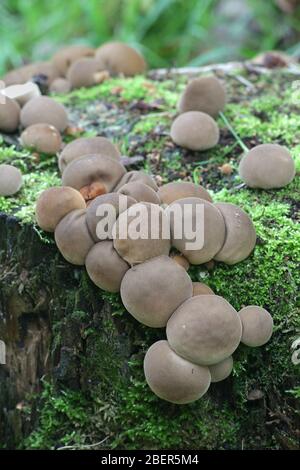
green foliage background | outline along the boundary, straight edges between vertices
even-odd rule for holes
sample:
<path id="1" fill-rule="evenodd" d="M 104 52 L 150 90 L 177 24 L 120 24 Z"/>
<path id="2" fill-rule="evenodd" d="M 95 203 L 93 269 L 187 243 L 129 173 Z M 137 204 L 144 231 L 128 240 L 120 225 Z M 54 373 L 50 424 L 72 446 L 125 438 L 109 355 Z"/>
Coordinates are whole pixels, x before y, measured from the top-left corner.
<path id="1" fill-rule="evenodd" d="M 97 46 L 102 42 L 116 38 L 138 47 L 145 55 L 151 67 L 195 65 L 250 57 L 263 50 L 280 48 L 296 54 L 300 51 L 300 18 L 299 11 L 291 15 L 283 14 L 274 0 L 263 1 L 258 0 L 78 0 L 63 2 L 59 0 L 43 1 L 39 0 L 0 0 L 0 39 L 1 45 L 0 72 L 26 61 L 48 58 L 62 43 L 85 43 Z"/>

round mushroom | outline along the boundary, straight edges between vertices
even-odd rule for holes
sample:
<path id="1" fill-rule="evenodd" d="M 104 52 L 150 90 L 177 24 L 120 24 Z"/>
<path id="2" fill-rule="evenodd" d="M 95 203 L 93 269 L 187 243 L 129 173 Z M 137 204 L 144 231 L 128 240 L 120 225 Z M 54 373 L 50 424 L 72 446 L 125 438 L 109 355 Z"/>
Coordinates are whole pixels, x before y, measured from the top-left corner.
<path id="1" fill-rule="evenodd" d="M 129 196 L 133 198 L 138 202 L 147 202 L 155 204 L 160 204 L 160 200 L 156 192 L 149 186 L 140 182 L 130 182 L 121 187 L 118 191 L 118 193 L 123 194 Z"/>
<path id="2" fill-rule="evenodd" d="M 37 201 L 35 215 L 36 213 L 36 220 L 39 227 L 48 232 L 53 232 L 60 221 L 63 218 L 69 213 L 77 209 L 86 209 L 86 204 L 81 194 L 71 187 L 52 187 L 42 192 Z"/>
<path id="3" fill-rule="evenodd" d="M 192 296 L 192 283 L 189 276 L 183 268 L 167 256 L 159 256 L 132 267 L 125 275 L 121 284 L 121 296 L 123 304 L 129 313 L 138 321 L 147 326 L 154 328 L 158 328 L 165 327 L 169 318 L 179 305 Z"/>
<path id="4" fill-rule="evenodd" d="M 16 85 L 20 85 L 32 80 L 35 76 L 42 75 L 45 77 L 46 83 L 47 85 L 51 84 L 53 80 L 59 76 L 58 70 L 49 62 L 36 62 L 38 63 L 29 64 L 12 70 L 5 75 L 3 79 L 6 85 L 7 86 Z"/>
<path id="5" fill-rule="evenodd" d="M 170 222 L 172 245 L 185 256 L 191 264 L 202 264 L 211 260 L 219 251 L 224 244 L 225 234 L 225 223 L 222 215 L 218 209 L 212 203 L 200 198 L 183 198 L 174 202 L 165 210 Z"/>
<path id="6" fill-rule="evenodd" d="M 263 345 L 268 342 L 272 335 L 273 327 L 273 321 L 272 317 L 268 311 L 261 307 L 257 306 L 248 306 L 241 309 L 238 313 L 240 317 L 242 324 L 242 335 L 241 342 L 248 346 L 253 347 L 258 347 Z"/>
<path id="7" fill-rule="evenodd" d="M 131 197 L 116 193 L 109 193 L 97 197 L 91 202 L 87 209 L 86 218 L 90 233 L 95 242 L 99 242 L 99 240 L 113 239 L 112 233 L 113 227 L 120 214 L 137 202 Z"/>
<path id="8" fill-rule="evenodd" d="M 170 347 L 167 341 L 162 340 L 153 344 L 148 350 L 144 359 L 144 371 L 146 380 L 151 390 L 161 399 L 177 404 L 185 404 L 193 402 L 202 397 L 207 391 L 210 385 L 211 379 L 209 369 L 192 363 L 178 356 Z"/>
<path id="9" fill-rule="evenodd" d="M 5 164 L 0 164 L 0 196 L 9 196 L 13 195 L 19 191 L 22 186 L 23 182 L 22 175 L 19 169 L 11 165 Z M 0 107 L 1 109 L 1 104 Z"/>
<path id="10" fill-rule="evenodd" d="M 0 101 L 0 132 L 11 133 L 16 132 L 18 128 L 20 120 L 20 108 L 18 104 L 13 100 L 7 97 L 3 101 L 5 102 Z"/>
<path id="11" fill-rule="evenodd" d="M 142 56 L 134 49 L 126 44 L 119 42 L 109 42 L 99 47 L 96 51 L 95 57 L 103 65 L 104 69 L 108 70 L 112 75 L 122 74 L 126 76 L 131 76 L 143 73 L 146 68 L 146 64 Z"/>
<path id="12" fill-rule="evenodd" d="M 94 49 L 83 45 L 69 45 L 71 46 L 66 46 L 57 51 L 52 58 L 52 62 L 56 68 L 59 72 L 60 76 L 65 77 L 69 68 L 72 64 L 74 62 L 79 59 L 83 57 L 93 57 L 95 53 Z"/>
<path id="13" fill-rule="evenodd" d="M 76 139 L 65 146 L 59 157 L 59 167 L 62 173 L 68 164 L 77 159 L 86 155 L 95 154 L 100 154 L 109 157 L 118 161 L 120 160 L 120 153 L 117 147 L 105 137 L 98 137 L 84 137 Z"/>
<path id="14" fill-rule="evenodd" d="M 219 129 L 217 124 L 212 117 L 207 114 L 197 111 L 190 111 L 179 115 L 173 122 L 171 128 L 171 137 L 174 143 L 182 147 L 192 150 L 202 151 L 207 150 L 217 145 L 219 138 Z"/>
<path id="15" fill-rule="evenodd" d="M 67 93 L 71 91 L 71 83 L 67 79 L 60 77 L 58 78 L 56 78 L 51 84 L 49 88 L 49 89 L 51 93 L 55 93 L 62 94 Z"/>
<path id="16" fill-rule="evenodd" d="M 60 221 L 56 227 L 54 233 L 57 246 L 60 252 L 65 259 L 72 264 L 77 265 L 84 265 L 86 257 L 94 244 L 92 237 L 90 236 L 86 222 L 86 209 L 77 209 L 70 212 L 64 217 Z"/>
<path id="17" fill-rule="evenodd" d="M 151 188 L 156 192 L 158 191 L 158 188 L 154 180 L 151 176 L 146 173 L 142 171 L 138 171 L 134 170 L 134 171 L 127 172 L 122 178 L 118 184 L 115 189 L 115 191 L 117 191 L 122 188 L 125 184 L 130 183 L 137 182 L 142 183 L 150 187 Z"/>
<path id="18" fill-rule="evenodd" d="M 295 163 L 289 151 L 284 147 L 277 144 L 263 144 L 257 146 L 252 149 L 242 157 L 239 167 L 239 174 L 242 180 L 251 188 L 271 189 L 284 187 L 292 181 L 295 175 Z"/>
<path id="19" fill-rule="evenodd" d="M 124 259 L 131 265 L 142 263 L 148 259 L 163 255 L 168 255 L 170 250 L 170 229 L 168 219 L 162 208 L 154 204 L 145 202 L 132 205 L 129 209 L 120 215 L 113 229 L 114 242 L 114 246 L 120 256 Z"/>
<path id="20" fill-rule="evenodd" d="M 28 102 L 24 106 L 21 111 L 21 123 L 24 128 L 26 128 L 34 124 L 42 123 L 46 123 L 51 125 L 55 127 L 59 132 L 63 132 L 66 128 L 68 124 L 68 118 L 67 113 L 63 105 L 51 98 L 46 96 L 41 96 L 32 99 Z"/>
<path id="21" fill-rule="evenodd" d="M 195 197 L 207 200 L 208 202 L 212 202 L 212 198 L 207 190 L 201 186 L 190 182 L 170 182 L 160 187 L 158 191 L 158 195 L 162 203 L 168 205 L 177 200 L 189 197 Z"/>
<path id="22" fill-rule="evenodd" d="M 95 285 L 104 290 L 110 292 L 119 292 L 122 280 L 129 268 L 129 266 L 118 254 L 114 248 L 112 241 L 102 241 L 94 245 L 89 252 L 86 258 L 85 263 L 88 275 L 94 283 Z"/>
<path id="23" fill-rule="evenodd" d="M 94 58 L 86 57 L 74 61 L 69 68 L 67 74 L 67 78 L 71 85 L 73 89 L 84 87 L 90 87 L 99 83 L 103 82 L 103 77 L 107 76 L 107 70 L 103 75 L 104 68 L 100 61 L 99 61 Z"/>
<path id="24" fill-rule="evenodd" d="M 203 283 L 199 282 L 193 282 L 193 296 L 204 295 L 214 295 L 214 293 L 212 289 L 210 287 Z"/>
<path id="25" fill-rule="evenodd" d="M 189 111 L 199 111 L 207 114 L 213 117 L 217 117 L 220 111 L 223 111 L 226 103 L 226 92 L 224 87 L 220 81 L 214 76 L 207 76 L 199 78 L 193 79 L 187 86 L 182 95 L 179 102 L 179 109 L 180 113 L 185 113 Z"/>
<path id="26" fill-rule="evenodd" d="M 211 382 L 214 383 L 219 382 L 224 380 L 231 374 L 233 367 L 233 360 L 232 356 L 229 356 L 229 357 L 218 363 L 209 367 L 210 372 L 211 376 Z"/>
<path id="27" fill-rule="evenodd" d="M 191 298 L 184 302 L 173 314 L 170 318 L 167 324 L 167 338 L 171 347 L 177 354 L 194 363 L 202 365 L 212 365 L 217 364 L 227 358 L 235 351 L 239 344 L 242 336 L 242 326 L 240 318 L 235 309 L 222 297 L 215 295 L 200 295 Z"/>
<path id="28" fill-rule="evenodd" d="M 243 210 L 234 204 L 226 203 L 216 203 L 215 205 L 219 210 L 221 212 L 224 219 L 226 230 L 225 241 L 221 249 L 214 257 L 215 260 L 231 265 L 235 264 L 247 258 L 254 249 L 256 242 L 256 233 L 255 228 L 251 219 Z"/>
<path id="29" fill-rule="evenodd" d="M 56 154 L 60 150 L 62 143 L 61 135 L 55 127 L 51 125 L 42 123 L 40 124 L 34 124 L 26 128 L 22 133 L 20 137 L 21 142 L 23 147 L 47 154 Z"/>
<path id="30" fill-rule="evenodd" d="M 1 90 L 1 94 L 5 95 L 5 96 L 18 102 L 19 106 L 23 106 L 30 100 L 41 95 L 40 89 L 35 83 L 31 82 L 27 82 L 27 83 L 9 86 Z"/>

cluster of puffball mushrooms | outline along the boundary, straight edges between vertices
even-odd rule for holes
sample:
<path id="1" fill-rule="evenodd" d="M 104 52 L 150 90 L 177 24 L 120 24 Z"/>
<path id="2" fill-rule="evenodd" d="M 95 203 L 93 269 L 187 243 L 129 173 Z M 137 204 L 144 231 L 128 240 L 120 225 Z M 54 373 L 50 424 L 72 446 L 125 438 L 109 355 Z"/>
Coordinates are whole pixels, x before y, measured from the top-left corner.
<path id="1" fill-rule="evenodd" d="M 235 205 L 223 202 L 215 203 L 206 189 L 191 182 L 172 182 L 159 187 L 151 176 L 141 171 L 127 171 L 121 162 L 121 155 L 116 146 L 104 137 L 78 138 L 62 148 L 61 135 L 69 124 L 65 108 L 50 97 L 41 96 L 35 84 L 27 80 L 36 70 L 25 68 L 9 73 L 6 78 L 10 84 L 6 90 L 17 85 L 18 98 L 11 92 L 4 105 L 0 103 L 0 131 L 15 132 L 22 126 L 21 142 L 26 147 L 49 154 L 58 153 L 58 166 L 62 176 L 62 186 L 48 189 L 41 194 L 36 205 L 36 220 L 41 229 L 54 233 L 56 244 L 63 257 L 72 264 L 85 267 L 90 278 L 98 288 L 111 292 L 120 292 L 122 301 L 128 312 L 140 323 L 153 328 L 166 328 L 166 340 L 158 341 L 149 348 L 144 360 L 145 377 L 152 391 L 159 397 L 172 403 L 183 404 L 193 402 L 204 395 L 212 382 L 222 381 L 230 375 L 233 367 L 232 355 L 240 343 L 254 348 L 265 344 L 272 336 L 273 322 L 271 315 L 260 306 L 246 306 L 238 312 L 222 297 L 217 295 L 205 284 L 191 281 L 187 271 L 190 265 L 200 265 L 213 260 L 233 265 L 247 258 L 255 248 L 256 234 L 252 220 L 242 209 Z M 93 85 L 113 74 L 133 75 L 145 71 L 145 62 L 135 50 L 119 43 L 110 43 L 93 52 L 88 48 L 72 47 L 64 49 L 55 55 L 51 63 L 37 65 L 40 74 L 46 66 L 50 91 L 68 92 L 71 88 Z M 199 151 L 211 148 L 219 142 L 219 129 L 214 119 L 225 106 L 226 96 L 223 86 L 217 78 L 212 76 L 191 80 L 179 101 L 179 115 L 172 124 L 171 138 L 177 145 Z M 286 149 L 278 145 L 267 144 L 255 147 L 242 157 L 239 174 L 249 187 L 266 189 L 282 187 L 293 179 L 295 172 L 294 162 Z M 203 210 L 203 245 L 197 249 L 188 248 L 188 241 L 183 233 L 181 239 L 176 237 L 176 223 L 193 225 L 200 205 Z M 20 189 L 20 176 L 3 164 L 0 168 L 0 194 L 12 194 Z M 140 210 L 139 224 L 148 228 L 148 237 L 132 237 L 129 226 Z M 105 227 L 101 225 L 101 208 L 108 205 L 114 208 L 116 217 L 109 218 Z M 190 210 L 180 212 L 183 221 L 171 216 L 175 204 L 180 207 L 189 206 Z"/>

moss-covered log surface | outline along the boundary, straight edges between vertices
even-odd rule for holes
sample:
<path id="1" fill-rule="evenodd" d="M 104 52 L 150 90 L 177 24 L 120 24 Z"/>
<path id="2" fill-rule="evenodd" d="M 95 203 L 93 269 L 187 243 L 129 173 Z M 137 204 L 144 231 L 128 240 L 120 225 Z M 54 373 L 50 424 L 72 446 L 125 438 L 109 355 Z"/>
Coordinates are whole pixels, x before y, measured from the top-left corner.
<path id="1" fill-rule="evenodd" d="M 234 266 L 211 264 L 190 269 L 193 279 L 204 281 L 239 310 L 243 305 L 258 304 L 269 310 L 274 317 L 275 329 L 272 339 L 265 347 L 254 349 L 240 347 L 234 356 L 234 374 L 223 383 L 212 385 L 207 395 L 192 405 L 176 406 L 160 400 L 151 393 L 143 378 L 142 363 L 145 351 L 156 340 L 164 337 L 164 331 L 149 329 L 138 324 L 123 308 L 118 295 L 103 293 L 90 282 L 84 270 L 70 265 L 59 255 L 51 236 L 39 231 L 34 222 L 34 203 L 41 190 L 60 183 L 55 157 L 32 154 L 21 149 L 15 136 L 4 136 L 0 148 L 0 162 L 12 162 L 24 172 L 25 185 L 17 197 L 0 198 L 0 338 L 7 344 L 7 364 L 0 366 L 0 448 L 59 448 L 63 446 L 134 449 L 165 449 L 298 448 L 300 435 L 299 414 L 300 394 L 299 367 L 291 362 L 291 345 L 300 334 L 300 315 L 297 309 L 297 290 L 299 282 L 300 236 L 297 209 L 300 197 L 299 176 L 286 188 L 274 191 L 249 190 L 242 185 L 236 170 L 243 150 L 220 116 L 221 142 L 215 149 L 202 153 L 186 151 L 174 146 L 169 137 L 170 124 L 176 113 L 176 101 L 188 78 L 188 73 L 152 72 L 148 76 L 129 79 L 111 79 L 94 88 L 76 91 L 59 99 L 68 107 L 73 127 L 64 140 L 68 141 L 80 135 L 103 135 L 112 139 L 131 160 L 131 169 L 145 169 L 155 175 L 159 183 L 183 179 L 201 183 L 210 190 L 215 200 L 233 202 L 245 209 L 253 218 L 258 234 L 257 250 L 246 260 Z M 297 75 L 286 70 L 258 73 L 241 65 L 215 69 L 215 73 L 226 82 L 229 99 L 225 115 L 234 130 L 247 147 L 260 143 L 276 142 L 290 147 L 299 167 L 300 141 L 300 98 L 295 82 Z"/>

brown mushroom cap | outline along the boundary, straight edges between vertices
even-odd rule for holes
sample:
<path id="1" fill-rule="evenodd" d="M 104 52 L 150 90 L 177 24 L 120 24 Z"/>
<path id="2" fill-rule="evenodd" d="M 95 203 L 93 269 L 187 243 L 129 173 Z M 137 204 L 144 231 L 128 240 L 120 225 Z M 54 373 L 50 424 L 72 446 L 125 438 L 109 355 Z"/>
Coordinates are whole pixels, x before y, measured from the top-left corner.
<path id="1" fill-rule="evenodd" d="M 109 292 L 119 292 L 122 279 L 129 268 L 128 264 L 121 258 L 113 247 L 113 241 L 103 241 L 94 245 L 89 252 L 86 258 L 85 263 L 88 274 L 92 281 L 100 288 Z"/>
<path id="2" fill-rule="evenodd" d="M 12 85 L 5 88 L 1 91 L 2 94 L 13 100 L 17 101 L 20 106 L 24 106 L 26 102 L 32 99 L 41 95 L 40 89 L 35 83 L 31 82 L 27 82 L 20 85 Z"/>
<path id="3" fill-rule="evenodd" d="M 73 88 L 90 87 L 98 83 L 98 73 L 104 70 L 102 63 L 94 58 L 89 57 L 85 57 L 79 59 L 72 63 L 68 70 L 67 74 L 67 78 L 71 84 Z"/>
<path id="4" fill-rule="evenodd" d="M 215 260 L 224 262 L 225 263 L 231 265 L 235 264 L 247 258 L 254 249 L 256 242 L 256 233 L 255 228 L 251 219 L 243 210 L 234 204 L 224 203 L 216 203 L 215 205 L 222 214 L 224 219 L 226 230 L 225 242 L 221 249 L 214 257 Z"/>
<path id="5" fill-rule="evenodd" d="M 200 198 L 184 198 L 174 202 L 166 209 L 166 213 L 169 217 L 170 223 L 172 241 L 172 245 L 187 258 L 191 264 L 202 264 L 211 260 L 221 248 L 223 246 L 225 237 L 225 223 L 222 215 L 218 209 L 212 203 Z M 196 240 L 188 240 L 185 235 L 185 229 L 188 227 L 194 227 L 193 230 L 196 230 L 197 211 L 202 209 L 204 207 L 204 217 L 203 224 L 201 224 L 201 217 L 198 218 L 199 222 L 203 228 L 203 232 L 204 238 L 202 247 L 198 249 L 192 249 L 188 247 L 187 243 L 192 243 Z M 178 217 L 180 216 L 179 209 L 182 209 L 183 225 L 182 223 L 183 234 L 179 233 L 180 238 L 175 238 L 176 234 L 175 230 L 178 222 Z M 197 229 L 197 234 L 200 239 L 200 233 Z"/>
<path id="6" fill-rule="evenodd" d="M 273 327 L 273 321 L 272 317 L 269 312 L 261 307 L 257 306 L 248 306 L 238 311 L 242 324 L 242 335 L 241 342 L 248 346 L 253 347 L 258 347 L 263 345 L 268 342 L 272 335 Z"/>
<path id="7" fill-rule="evenodd" d="M 154 190 L 154 191 L 158 191 L 158 188 L 153 178 L 148 174 L 142 171 L 138 171 L 134 170 L 133 171 L 127 172 L 122 178 L 118 184 L 115 189 L 115 191 L 117 191 L 122 188 L 125 184 L 130 183 L 137 182 L 142 183 L 148 186 Z"/>
<path id="8" fill-rule="evenodd" d="M 60 77 L 58 78 L 56 78 L 51 84 L 49 88 L 50 92 L 55 93 L 62 94 L 70 92 L 71 88 L 71 84 L 67 79 Z"/>
<path id="9" fill-rule="evenodd" d="M 242 180 L 251 188 L 271 189 L 284 187 L 292 181 L 295 175 L 295 163 L 290 153 L 285 147 L 275 144 L 263 144 L 257 146 L 252 149 L 242 157 L 239 167 L 239 174 Z"/>
<path id="10" fill-rule="evenodd" d="M 120 153 L 117 147 L 110 141 L 106 137 L 84 137 L 76 139 L 65 146 L 59 157 L 59 167 L 62 173 L 67 165 L 73 161 L 77 159 L 86 155 L 96 154 L 100 154 L 104 156 L 109 157 L 118 161 L 120 160 Z"/>
<path id="11" fill-rule="evenodd" d="M 169 318 L 179 305 L 192 296 L 192 283 L 186 271 L 170 258 L 167 256 L 160 256 L 151 259 L 141 264 L 132 267 L 124 276 L 121 286 L 121 296 L 123 304 L 130 314 L 140 322 L 147 326 L 155 328 L 165 327 Z"/>
<path id="12" fill-rule="evenodd" d="M 79 59 L 83 57 L 93 57 L 95 53 L 94 49 L 83 45 L 71 45 L 62 48 L 56 52 L 52 59 L 52 62 L 58 71 L 61 76 L 66 76 L 68 69 L 72 63 Z"/>
<path id="13" fill-rule="evenodd" d="M 202 365 L 213 365 L 222 361 L 231 355 L 236 349 L 240 342 L 242 334 L 242 326 L 239 315 L 233 307 L 223 298 L 216 295 L 199 295 L 187 300 L 176 310 L 170 318 L 167 324 L 167 338 L 171 347 L 177 354 L 190 361 Z"/>
<path id="14" fill-rule="evenodd" d="M 112 239 L 112 229 L 119 215 L 126 210 L 132 205 L 136 203 L 134 199 L 118 193 L 108 193 L 97 197 L 91 202 L 87 209 L 86 218 L 90 233 L 95 242 L 99 242 L 101 240 Z M 103 212 L 107 204 L 110 208 L 108 213 L 98 212 L 101 211 L 100 205 L 102 207 Z M 107 225 L 103 226 L 105 221 L 107 221 Z M 99 224 L 103 219 L 103 225 Z"/>
<path id="15" fill-rule="evenodd" d="M 193 296 L 204 295 L 214 295 L 214 293 L 212 289 L 210 287 L 203 283 L 199 282 L 193 282 Z"/>
<path id="16" fill-rule="evenodd" d="M 113 229 L 114 235 L 114 247 L 122 258 L 132 265 L 142 263 L 148 259 L 163 255 L 168 255 L 170 248 L 170 236 L 169 221 L 163 209 L 156 205 L 144 202 L 133 205 L 126 211 L 120 215 Z M 138 232 L 142 227 L 142 233 L 133 233 L 134 229 Z"/>
<path id="17" fill-rule="evenodd" d="M 182 267 L 187 271 L 189 270 L 190 265 L 187 259 L 181 254 L 176 254 L 172 253 L 170 256 L 172 260 L 176 262 L 178 265 Z"/>
<path id="18" fill-rule="evenodd" d="M 22 133 L 20 138 L 22 145 L 26 148 L 32 149 L 46 154 L 56 154 L 60 150 L 62 143 L 61 135 L 55 127 L 51 125 L 42 123 L 40 124 L 34 124 L 26 128 Z"/>
<path id="19" fill-rule="evenodd" d="M 121 187 L 118 191 L 118 193 L 123 194 L 129 196 L 133 198 L 138 202 L 147 202 L 155 204 L 160 204 L 160 200 L 156 192 L 150 187 L 142 183 L 138 182 L 130 182 Z"/>
<path id="20" fill-rule="evenodd" d="M 66 128 L 68 124 L 68 118 L 67 113 L 63 105 L 57 102 L 53 99 L 49 97 L 44 96 L 40 96 L 32 99 L 28 102 L 24 106 L 21 111 L 21 123 L 24 128 L 26 128 L 34 124 L 42 123 L 46 123 L 54 126 L 58 131 L 63 132 Z"/>
<path id="21" fill-rule="evenodd" d="M 11 196 L 19 191 L 23 183 L 22 175 L 19 169 L 11 165 L 4 164 L 0 164 L 0 196 Z M 1 104 L 0 107 L 1 109 Z"/>
<path id="22" fill-rule="evenodd" d="M 117 183 L 126 171 L 122 164 L 114 159 L 98 154 L 93 154 L 89 155 L 86 155 L 71 162 L 65 169 L 62 175 L 62 182 L 63 186 L 70 186 L 78 190 L 90 185 L 93 183 L 98 182 L 103 186 L 102 194 L 111 192 Z"/>
<path id="23" fill-rule="evenodd" d="M 47 85 L 51 84 L 53 80 L 57 78 L 59 74 L 58 70 L 49 62 L 36 62 L 38 63 L 29 64 L 12 70 L 5 75 L 3 79 L 6 85 L 6 86 L 15 85 L 19 85 L 29 81 L 36 75 L 44 75 L 47 79 Z"/>
<path id="24" fill-rule="evenodd" d="M 219 142 L 219 129 L 217 124 L 212 117 L 207 114 L 197 111 L 189 111 L 178 116 L 173 122 L 171 128 L 171 137 L 174 143 L 182 147 L 192 150 L 204 151 L 213 147 Z"/>
<path id="25" fill-rule="evenodd" d="M 58 248 L 63 257 L 69 262 L 75 265 L 84 265 L 87 256 L 94 243 L 89 233 L 86 221 L 86 209 L 76 209 L 64 216 L 60 221 L 56 227 L 55 232 L 55 240 Z"/>
<path id="26" fill-rule="evenodd" d="M 233 367 L 233 360 L 232 356 L 229 356 L 229 357 L 218 363 L 209 367 L 210 372 L 211 376 L 211 382 L 214 383 L 219 382 L 225 379 L 231 374 Z"/>
<path id="27" fill-rule="evenodd" d="M 84 200 L 80 193 L 71 187 L 52 187 L 42 192 L 37 201 L 36 206 L 36 220 L 39 227 L 48 232 L 53 232 L 60 221 L 63 218 L 72 211 L 76 209 L 85 209 L 86 205 Z"/>
<path id="28" fill-rule="evenodd" d="M 144 359 L 144 371 L 146 380 L 151 390 L 160 398 L 169 402 L 179 404 L 185 404 L 193 402 L 202 397 L 207 391 L 210 385 L 210 373 L 208 368 L 197 365 L 185 360 L 176 354 L 170 347 L 167 341 L 162 340 L 153 344 L 148 350 Z"/>
<path id="29" fill-rule="evenodd" d="M 181 97 L 179 103 L 179 110 L 181 114 L 190 111 L 199 111 L 208 114 L 213 117 L 217 117 L 220 111 L 223 111 L 226 103 L 226 94 L 225 89 L 220 81 L 213 75 L 194 79 L 188 84 Z"/>
<path id="30" fill-rule="evenodd" d="M 15 132 L 18 128 L 20 120 L 20 108 L 18 104 L 13 100 L 7 97 L 6 97 L 4 102 L 0 102 L 0 131 L 7 133 Z"/>
<path id="31" fill-rule="evenodd" d="M 146 64 L 143 57 L 134 49 L 126 44 L 119 42 L 111 42 L 101 45 L 96 51 L 95 58 L 102 63 L 104 68 L 108 70 L 112 74 L 123 74 L 126 76 L 131 76 L 143 73 L 146 68 Z"/>
<path id="32" fill-rule="evenodd" d="M 159 187 L 158 194 L 162 203 L 169 205 L 176 200 L 185 198 L 190 197 L 195 197 L 207 200 L 208 202 L 212 202 L 212 198 L 207 190 L 201 186 L 190 182 L 171 182 Z"/>

